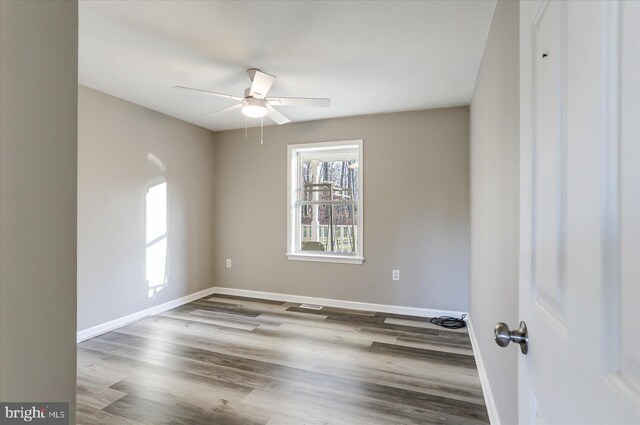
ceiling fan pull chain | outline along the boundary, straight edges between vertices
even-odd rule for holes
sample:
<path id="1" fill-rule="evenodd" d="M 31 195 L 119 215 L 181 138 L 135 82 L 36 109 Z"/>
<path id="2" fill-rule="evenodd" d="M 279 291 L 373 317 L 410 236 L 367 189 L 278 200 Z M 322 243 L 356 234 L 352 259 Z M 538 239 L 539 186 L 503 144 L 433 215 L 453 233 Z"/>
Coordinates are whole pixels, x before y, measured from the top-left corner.
<path id="1" fill-rule="evenodd" d="M 263 143 L 263 117 L 261 117 L 261 146 Z"/>
<path id="2" fill-rule="evenodd" d="M 247 117 L 245 114 L 245 141 L 247 138 Z"/>

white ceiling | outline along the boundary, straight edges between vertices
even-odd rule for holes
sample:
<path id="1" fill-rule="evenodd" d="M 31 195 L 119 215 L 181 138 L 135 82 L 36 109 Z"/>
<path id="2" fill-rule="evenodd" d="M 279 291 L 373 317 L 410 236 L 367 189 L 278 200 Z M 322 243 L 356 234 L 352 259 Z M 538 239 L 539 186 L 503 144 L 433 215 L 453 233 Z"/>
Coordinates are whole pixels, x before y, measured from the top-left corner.
<path id="1" fill-rule="evenodd" d="M 268 96 L 303 97 L 327 97 L 332 99 L 331 108 L 277 107 L 294 122 L 338 117 L 469 104 L 494 6 L 495 0 L 449 1 L 173 1 L 80 1 L 79 80 L 81 84 L 212 130 L 244 128 L 244 117 L 239 110 L 204 118 L 205 113 L 233 105 L 235 101 L 172 89 L 173 85 L 182 85 L 241 96 L 250 82 L 244 70 L 254 66 L 278 77 Z M 259 120 L 249 119 L 249 126 L 259 125 Z"/>

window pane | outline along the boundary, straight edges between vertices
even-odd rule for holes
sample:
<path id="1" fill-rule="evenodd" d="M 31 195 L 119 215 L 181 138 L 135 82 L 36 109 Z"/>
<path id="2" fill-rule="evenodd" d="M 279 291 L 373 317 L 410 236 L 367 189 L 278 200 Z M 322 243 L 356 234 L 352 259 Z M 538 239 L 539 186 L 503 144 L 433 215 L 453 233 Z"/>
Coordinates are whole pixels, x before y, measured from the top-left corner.
<path id="1" fill-rule="evenodd" d="M 322 161 L 311 159 L 307 159 L 301 162 L 301 181 L 299 199 L 303 201 L 317 201 L 346 200 L 357 201 L 359 189 L 358 184 L 358 161 L 355 159 L 343 160 Z"/>
<path id="2" fill-rule="evenodd" d="M 301 240 L 299 250 L 304 251 L 316 251 L 334 253 L 356 254 L 358 244 L 357 205 L 333 205 L 321 204 L 319 205 L 304 205 L 300 207 L 301 226 L 300 230 Z"/>

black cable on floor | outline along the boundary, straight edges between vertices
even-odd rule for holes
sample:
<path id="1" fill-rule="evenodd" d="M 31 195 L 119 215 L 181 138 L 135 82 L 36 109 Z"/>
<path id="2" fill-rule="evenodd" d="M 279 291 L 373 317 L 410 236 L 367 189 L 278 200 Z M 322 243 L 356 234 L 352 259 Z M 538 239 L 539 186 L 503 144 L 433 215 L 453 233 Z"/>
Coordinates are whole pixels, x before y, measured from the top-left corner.
<path id="1" fill-rule="evenodd" d="M 456 329 L 466 327 L 466 323 L 464 320 L 467 314 L 462 314 L 461 318 L 457 318 L 448 316 L 444 316 L 436 317 L 430 319 L 430 323 L 436 324 L 445 328 Z"/>

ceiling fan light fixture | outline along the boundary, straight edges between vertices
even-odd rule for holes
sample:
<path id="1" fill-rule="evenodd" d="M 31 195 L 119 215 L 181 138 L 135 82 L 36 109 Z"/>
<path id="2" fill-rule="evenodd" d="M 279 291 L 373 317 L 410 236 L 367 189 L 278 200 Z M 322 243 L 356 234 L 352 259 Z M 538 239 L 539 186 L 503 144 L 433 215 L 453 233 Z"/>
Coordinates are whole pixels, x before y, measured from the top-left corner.
<path id="1" fill-rule="evenodd" d="M 244 99 L 242 103 L 242 110 L 243 114 L 249 117 L 254 118 L 259 118 L 263 117 L 267 114 L 266 101 L 249 97 Z"/>

